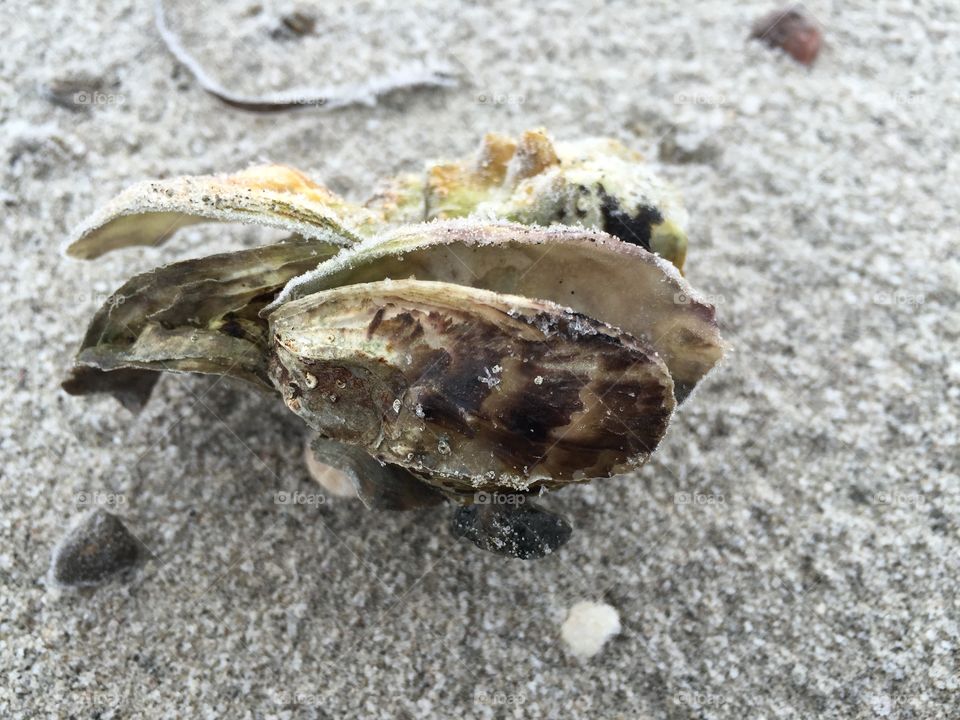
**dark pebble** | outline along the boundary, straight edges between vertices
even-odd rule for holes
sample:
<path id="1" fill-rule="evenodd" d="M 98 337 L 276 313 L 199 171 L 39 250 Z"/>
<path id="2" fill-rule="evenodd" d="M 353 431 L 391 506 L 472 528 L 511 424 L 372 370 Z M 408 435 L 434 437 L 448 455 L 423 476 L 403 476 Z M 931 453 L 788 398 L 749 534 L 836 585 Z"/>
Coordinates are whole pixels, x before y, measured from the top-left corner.
<path id="1" fill-rule="evenodd" d="M 461 506 L 456 510 L 451 525 L 451 532 L 458 537 L 465 537 L 481 549 L 504 556 L 522 559 L 542 558 L 565 544 L 572 534 L 572 527 L 566 519 L 559 515 L 551 513 L 528 501 L 525 497 L 517 496 L 518 503 L 492 503 Z"/>
<path id="2" fill-rule="evenodd" d="M 54 581 L 65 586 L 95 586 L 122 572 L 135 566 L 142 556 L 143 547 L 130 533 L 119 518 L 101 509 L 97 509 L 88 514 L 81 523 L 67 534 L 54 551 L 52 565 Z"/>

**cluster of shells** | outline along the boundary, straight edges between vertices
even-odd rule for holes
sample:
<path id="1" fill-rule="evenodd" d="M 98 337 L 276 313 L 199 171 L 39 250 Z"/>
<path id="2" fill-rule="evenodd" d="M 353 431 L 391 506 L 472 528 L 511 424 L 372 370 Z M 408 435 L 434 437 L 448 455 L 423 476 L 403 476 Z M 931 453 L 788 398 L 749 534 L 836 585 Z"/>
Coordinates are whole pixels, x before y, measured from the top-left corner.
<path id="1" fill-rule="evenodd" d="M 134 411 L 146 403 L 160 371 L 221 374 L 276 395 L 314 431 L 313 460 L 337 469 L 371 508 L 406 508 L 452 500 L 457 506 L 452 528 L 485 549 L 516 557 L 537 557 L 552 551 L 570 537 L 569 523 L 529 500 L 546 489 L 621 474 L 644 464 L 664 435 L 673 412 L 724 353 L 713 309 L 683 279 L 686 216 L 677 192 L 654 175 L 641 157 L 611 139 L 554 143 L 541 131 L 528 131 L 517 140 L 489 133 L 473 157 L 391 179 L 364 205 L 350 203 L 288 166 L 268 165 L 225 176 L 197 176 L 142 183 L 127 190 L 84 223 L 68 246 L 69 255 L 89 259 L 128 245 L 156 245 L 179 228 L 199 222 L 246 223 L 289 232 L 285 242 L 169 264 L 130 279 L 95 313 L 64 388 L 73 395 L 107 391 Z"/>

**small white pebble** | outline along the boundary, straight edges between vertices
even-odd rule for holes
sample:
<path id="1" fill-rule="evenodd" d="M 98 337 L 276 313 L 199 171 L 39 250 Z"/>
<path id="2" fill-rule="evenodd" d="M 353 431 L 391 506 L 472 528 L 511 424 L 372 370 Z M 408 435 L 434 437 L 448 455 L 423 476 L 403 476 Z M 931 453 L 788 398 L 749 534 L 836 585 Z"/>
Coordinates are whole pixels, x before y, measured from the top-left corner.
<path id="1" fill-rule="evenodd" d="M 538 375 L 534 379 L 534 383 L 539 386 L 543 383 L 543 377 Z"/>
<path id="2" fill-rule="evenodd" d="M 608 604 L 583 601 L 572 606 L 561 628 L 561 635 L 571 652 L 580 659 L 589 659 L 596 655 L 608 640 L 619 633 L 621 629 L 619 615 L 616 609 Z"/>
<path id="3" fill-rule="evenodd" d="M 310 439 L 305 442 L 304 458 L 308 471 L 312 478 L 334 497 L 347 498 L 357 498 L 356 490 L 352 481 L 342 470 L 318 461 L 310 448 Z"/>

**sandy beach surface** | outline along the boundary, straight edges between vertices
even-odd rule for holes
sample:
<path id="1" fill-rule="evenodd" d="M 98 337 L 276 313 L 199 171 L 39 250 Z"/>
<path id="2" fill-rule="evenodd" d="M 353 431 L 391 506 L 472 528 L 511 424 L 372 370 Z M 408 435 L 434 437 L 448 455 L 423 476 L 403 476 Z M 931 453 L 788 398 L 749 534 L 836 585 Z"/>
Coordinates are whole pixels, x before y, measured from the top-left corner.
<path id="1" fill-rule="evenodd" d="M 4 717 L 149 718 L 947 718 L 960 717 L 960 411 L 960 61 L 960 4 L 900 0 L 809 3 L 805 8 L 825 27 L 825 46 L 812 69 L 747 38 L 752 21 L 776 7 L 760 2 L 367 2 L 346 5 L 273 0 L 167 4 L 169 25 L 217 80 L 234 91 L 255 94 L 311 85 L 351 88 L 389 74 L 441 68 L 456 75 L 456 87 L 395 92 L 374 105 L 258 114 L 232 109 L 206 93 L 160 42 L 149 1 L 0 3 L 0 304 L 0 397 L 0 712 Z M 691 218 L 687 278 L 714 303 L 733 352 L 679 411 L 656 457 L 636 474 L 550 494 L 545 503 L 573 519 L 576 534 L 562 550 L 539 563 L 500 559 L 449 536 L 449 509 L 397 514 L 368 513 L 355 499 L 278 505 L 277 493 L 317 493 L 302 464 L 303 425 L 279 404 L 208 377 L 165 376 L 144 412 L 135 417 L 108 398 L 69 398 L 58 385 L 92 313 L 127 277 L 165 262 L 275 240 L 276 234 L 214 224 L 183 231 L 164 247 L 128 249 L 89 263 L 67 259 L 58 251 L 73 226 L 127 185 L 143 179 L 238 169 L 266 160 L 294 165 L 352 199 L 364 199 L 379 177 L 469 152 L 487 130 L 516 133 L 538 126 L 560 139 L 605 134 L 640 150 L 684 195 Z M 130 581 L 82 591 L 57 590 L 46 581 L 51 551 L 67 527 L 94 504 L 118 514 L 154 556 Z M 622 629 L 591 661 L 575 659 L 559 631 L 572 604 L 602 600 L 618 610 Z M 295 11 L 314 17 L 313 32 L 301 36 L 281 20 Z"/>

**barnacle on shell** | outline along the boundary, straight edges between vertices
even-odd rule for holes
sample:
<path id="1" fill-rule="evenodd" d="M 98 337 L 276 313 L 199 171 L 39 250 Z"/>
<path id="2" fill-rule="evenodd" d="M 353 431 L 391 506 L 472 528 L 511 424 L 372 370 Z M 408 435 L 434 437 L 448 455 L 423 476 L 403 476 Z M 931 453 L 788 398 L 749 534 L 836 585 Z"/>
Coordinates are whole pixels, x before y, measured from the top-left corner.
<path id="1" fill-rule="evenodd" d="M 724 349 L 713 308 L 680 275 L 686 253 L 685 216 L 678 198 L 635 154 L 609 139 L 553 144 L 542 131 L 530 131 L 517 140 L 489 134 L 470 160 L 428 166 L 424 173 L 389 179 L 365 206 L 351 204 L 289 167 L 262 166 L 229 176 L 201 176 L 143 183 L 125 192 L 85 223 L 68 244 L 68 253 L 86 259 L 129 245 L 156 244 L 180 227 L 199 222 L 241 222 L 286 230 L 291 237 L 277 244 L 174 263 L 134 277 L 117 290 L 92 319 L 64 389 L 75 394 L 110 392 L 133 410 L 147 401 L 158 371 L 215 373 L 277 395 L 316 433 L 315 460 L 337 467 L 368 507 L 397 510 L 451 500 L 461 507 L 451 528 L 482 548 L 519 558 L 540 557 L 567 541 L 569 522 L 524 499 L 537 491 L 624 473 L 643 464 L 663 438 L 674 409 L 721 358 Z M 516 501 L 494 508 L 479 498 L 499 493 Z"/>

